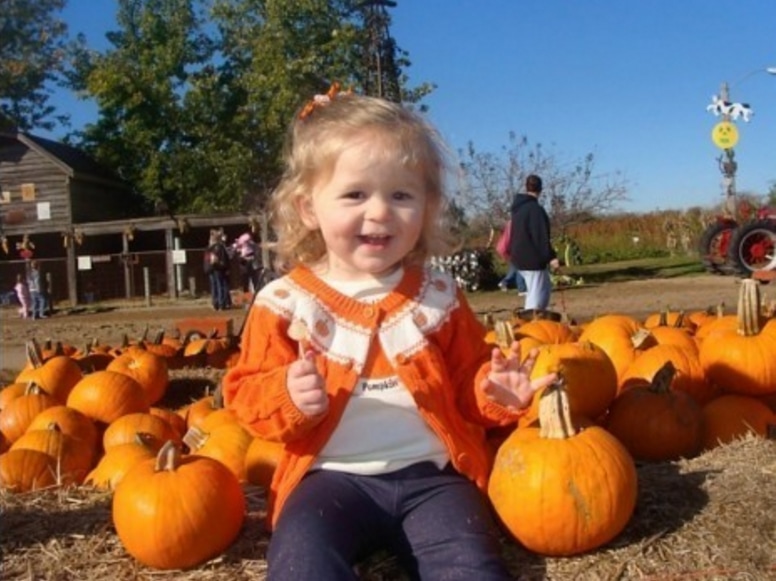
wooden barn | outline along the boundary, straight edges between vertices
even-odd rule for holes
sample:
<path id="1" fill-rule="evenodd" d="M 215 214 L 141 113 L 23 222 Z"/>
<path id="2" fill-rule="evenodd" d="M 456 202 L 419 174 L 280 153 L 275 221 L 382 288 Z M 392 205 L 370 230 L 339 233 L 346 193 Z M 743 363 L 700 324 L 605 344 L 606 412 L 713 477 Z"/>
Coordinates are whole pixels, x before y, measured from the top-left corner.
<path id="1" fill-rule="evenodd" d="M 250 229 L 259 238 L 266 225 L 260 216 L 242 214 L 218 216 L 156 216 L 145 213 L 129 184 L 124 183 L 109 169 L 97 163 L 83 152 L 67 145 L 25 133 L 0 131 L 0 278 L 3 294 L 12 288 L 17 275 L 24 272 L 31 259 L 38 260 L 49 282 L 49 291 L 54 302 L 66 301 L 72 306 L 99 300 L 144 297 L 147 293 L 175 298 L 185 293 L 208 289 L 201 266 L 203 250 L 207 245 L 210 228 L 223 227 L 229 240 Z"/>

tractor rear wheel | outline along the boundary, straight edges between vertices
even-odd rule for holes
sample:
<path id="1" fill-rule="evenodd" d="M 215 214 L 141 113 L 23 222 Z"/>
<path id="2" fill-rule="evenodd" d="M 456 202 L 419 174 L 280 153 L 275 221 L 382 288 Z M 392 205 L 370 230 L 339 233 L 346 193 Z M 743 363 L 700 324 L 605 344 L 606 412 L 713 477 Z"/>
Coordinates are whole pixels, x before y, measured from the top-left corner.
<path id="1" fill-rule="evenodd" d="M 728 257 L 728 251 L 732 236 L 737 227 L 737 223 L 731 220 L 720 220 L 712 223 L 704 231 L 701 236 L 698 249 L 704 268 L 709 272 L 715 274 L 733 274 L 736 270 L 729 264 Z"/>
<path id="2" fill-rule="evenodd" d="M 738 274 L 750 276 L 753 271 L 776 269 L 776 221 L 770 220 L 755 220 L 739 227 L 732 235 L 728 249 L 728 261 L 735 269 Z"/>

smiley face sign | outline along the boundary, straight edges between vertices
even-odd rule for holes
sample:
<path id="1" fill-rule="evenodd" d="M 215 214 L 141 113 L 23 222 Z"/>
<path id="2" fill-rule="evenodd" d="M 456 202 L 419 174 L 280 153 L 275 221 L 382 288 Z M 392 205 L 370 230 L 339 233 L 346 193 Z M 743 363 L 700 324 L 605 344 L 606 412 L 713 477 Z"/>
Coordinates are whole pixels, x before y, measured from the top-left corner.
<path id="1" fill-rule="evenodd" d="M 738 141 L 738 131 L 736 127 L 732 122 L 724 121 L 715 125 L 712 131 L 712 140 L 716 146 L 722 149 L 729 149 L 734 147 Z"/>

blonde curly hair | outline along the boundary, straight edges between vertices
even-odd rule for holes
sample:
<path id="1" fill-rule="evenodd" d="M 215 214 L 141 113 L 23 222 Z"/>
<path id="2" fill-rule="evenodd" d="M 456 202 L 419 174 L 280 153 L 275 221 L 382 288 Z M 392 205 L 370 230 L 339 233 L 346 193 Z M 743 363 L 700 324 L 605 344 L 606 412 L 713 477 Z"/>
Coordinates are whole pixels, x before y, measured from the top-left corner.
<path id="1" fill-rule="evenodd" d="M 310 230 L 303 224 L 298 208 L 310 198 L 315 181 L 332 170 L 340 154 L 352 138 L 368 129 L 384 139 L 386 148 L 392 148 L 404 165 L 415 167 L 424 174 L 427 199 L 422 232 L 416 246 L 404 260 L 405 264 L 423 264 L 431 255 L 447 253 L 453 246 L 447 238 L 449 230 L 444 223 L 447 204 L 445 181 L 448 167 L 447 150 L 437 131 L 417 114 L 397 104 L 382 99 L 346 93 L 338 95 L 325 104 L 315 106 L 313 111 L 301 117 L 297 116 L 291 126 L 287 137 L 284 155 L 285 171 L 271 198 L 272 223 L 277 239 L 271 246 L 276 254 L 276 270 L 284 273 L 297 264 L 313 265 L 324 258 L 327 252 L 320 230 Z"/>

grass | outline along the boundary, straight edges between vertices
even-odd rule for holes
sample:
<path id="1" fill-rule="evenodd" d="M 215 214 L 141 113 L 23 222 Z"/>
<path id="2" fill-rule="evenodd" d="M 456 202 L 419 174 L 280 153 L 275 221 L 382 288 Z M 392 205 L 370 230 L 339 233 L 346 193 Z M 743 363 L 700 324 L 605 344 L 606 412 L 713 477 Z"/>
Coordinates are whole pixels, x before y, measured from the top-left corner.
<path id="1" fill-rule="evenodd" d="M 704 269 L 697 257 L 676 256 L 671 257 L 647 258 L 598 264 L 584 265 L 577 265 L 564 268 L 563 272 L 574 277 L 581 277 L 588 283 L 621 282 L 638 279 L 651 278 L 672 278 L 704 274 Z"/>

